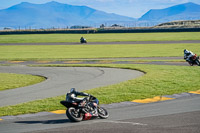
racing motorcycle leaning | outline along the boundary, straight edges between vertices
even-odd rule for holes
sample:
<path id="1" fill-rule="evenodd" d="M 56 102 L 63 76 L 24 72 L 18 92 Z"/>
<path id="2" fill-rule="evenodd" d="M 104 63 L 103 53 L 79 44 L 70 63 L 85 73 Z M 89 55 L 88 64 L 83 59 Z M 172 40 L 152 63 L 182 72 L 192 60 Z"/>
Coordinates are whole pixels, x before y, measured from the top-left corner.
<path id="1" fill-rule="evenodd" d="M 66 100 L 62 101 L 59 102 L 67 108 L 66 112 L 66 116 L 73 122 L 79 122 L 84 120 L 88 120 L 92 119 L 97 118 L 105 119 L 108 118 L 109 114 L 105 108 L 99 106 L 99 102 L 97 98 L 91 95 L 88 95 L 90 96 L 84 98 L 82 102 L 72 102 L 69 97 L 69 95 L 66 95 Z M 81 103 L 81 107 L 80 105 Z"/>
<path id="2" fill-rule="evenodd" d="M 199 56 L 197 56 L 196 54 L 193 56 L 187 61 L 191 66 L 196 65 L 200 66 Z M 185 58 L 184 57 L 184 59 L 185 59 Z"/>
<path id="3" fill-rule="evenodd" d="M 86 39 L 82 37 L 81 37 L 80 41 L 81 45 L 83 43 L 87 43 Z"/>

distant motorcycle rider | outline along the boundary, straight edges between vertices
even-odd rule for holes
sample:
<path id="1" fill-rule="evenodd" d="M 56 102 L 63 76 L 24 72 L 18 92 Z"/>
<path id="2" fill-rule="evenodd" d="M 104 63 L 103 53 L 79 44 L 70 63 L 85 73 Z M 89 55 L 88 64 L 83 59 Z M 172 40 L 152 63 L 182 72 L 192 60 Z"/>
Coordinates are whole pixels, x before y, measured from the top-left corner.
<path id="1" fill-rule="evenodd" d="M 81 43 L 86 43 L 87 42 L 85 38 L 83 37 L 81 37 L 80 40 Z"/>
<path id="2" fill-rule="evenodd" d="M 186 49 L 184 49 L 184 59 L 186 59 L 186 61 L 190 61 L 190 58 L 194 56 L 195 54 L 192 52 Z"/>

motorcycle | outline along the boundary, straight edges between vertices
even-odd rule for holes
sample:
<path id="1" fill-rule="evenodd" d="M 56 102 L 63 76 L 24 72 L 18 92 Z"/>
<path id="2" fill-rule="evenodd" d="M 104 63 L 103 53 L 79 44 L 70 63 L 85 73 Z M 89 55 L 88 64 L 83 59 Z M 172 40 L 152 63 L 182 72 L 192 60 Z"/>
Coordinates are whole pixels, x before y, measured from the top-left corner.
<path id="1" fill-rule="evenodd" d="M 82 107 L 79 106 L 80 102 L 79 103 L 75 102 L 72 102 L 68 100 L 69 98 L 67 96 L 69 95 L 66 95 L 66 99 L 67 100 L 61 101 L 59 102 L 68 109 L 66 111 L 66 116 L 73 122 L 79 122 L 84 120 L 88 120 L 97 118 L 106 119 L 109 117 L 109 114 L 105 108 L 99 106 L 99 102 L 97 98 L 91 95 L 89 97 L 85 98 L 84 99 L 82 103 L 81 102 Z"/>
<path id="2" fill-rule="evenodd" d="M 80 39 L 80 43 L 87 43 L 86 39 Z"/>
<path id="3" fill-rule="evenodd" d="M 191 66 L 195 65 L 195 64 L 199 66 L 200 66 L 199 55 L 198 57 L 195 53 L 195 55 L 191 57 L 189 61 L 187 61 Z"/>

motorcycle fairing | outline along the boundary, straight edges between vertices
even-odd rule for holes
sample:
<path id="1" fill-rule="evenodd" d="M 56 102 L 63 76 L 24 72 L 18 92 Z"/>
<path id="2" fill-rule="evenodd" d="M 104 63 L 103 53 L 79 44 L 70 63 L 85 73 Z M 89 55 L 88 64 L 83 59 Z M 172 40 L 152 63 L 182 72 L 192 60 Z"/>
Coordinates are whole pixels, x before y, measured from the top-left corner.
<path id="1" fill-rule="evenodd" d="M 90 120 L 92 118 L 92 114 L 88 113 L 85 113 L 83 121 L 84 120 Z"/>

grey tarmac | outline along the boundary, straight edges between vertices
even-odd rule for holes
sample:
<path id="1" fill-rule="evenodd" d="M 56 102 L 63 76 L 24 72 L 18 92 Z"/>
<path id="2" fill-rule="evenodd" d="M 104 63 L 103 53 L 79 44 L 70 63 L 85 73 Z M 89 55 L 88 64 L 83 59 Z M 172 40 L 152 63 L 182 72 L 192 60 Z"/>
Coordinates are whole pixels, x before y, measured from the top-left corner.
<path id="1" fill-rule="evenodd" d="M 89 42 L 86 44 L 82 44 L 78 42 L 63 42 L 57 43 L 59 42 L 49 43 L 0 43 L 0 45 L 103 45 L 118 44 L 173 44 L 177 43 L 175 44 L 191 43 L 200 43 L 200 40 L 184 40 L 182 41 L 127 41 L 111 42 Z"/>
<path id="2" fill-rule="evenodd" d="M 0 91 L 0 107 L 9 105 L 13 105 L 17 104 L 45 98 L 58 96 L 66 94 L 69 90 L 69 89 L 74 87 L 75 88 L 80 91 L 109 85 L 136 78 L 143 75 L 145 73 L 139 71 L 124 69 L 111 68 L 89 67 L 30 67 L 18 65 L 19 66 L 0 66 L 0 73 L 13 73 L 24 74 L 39 75 L 47 78 L 47 80 L 43 82 L 34 85 L 13 89 L 4 91 Z"/>
<path id="3" fill-rule="evenodd" d="M 107 108 L 111 116 L 107 119 L 97 119 L 85 121 L 77 123 L 73 123 L 68 120 L 65 114 L 43 114 L 36 116 L 19 116 L 15 118 L 11 118 L 0 122 L 0 133 L 19 133 L 23 132 L 32 133 L 53 133 L 57 132 L 62 133 L 91 133 L 95 132 L 100 133 L 100 132 L 111 133 L 119 133 L 123 132 L 128 133 L 161 133 L 159 132 L 166 133 L 198 133 L 200 130 L 200 101 L 199 103 L 200 97 L 198 94 L 193 96 L 187 97 L 174 100 L 146 104 L 134 105 L 130 105 L 119 107 Z"/>

